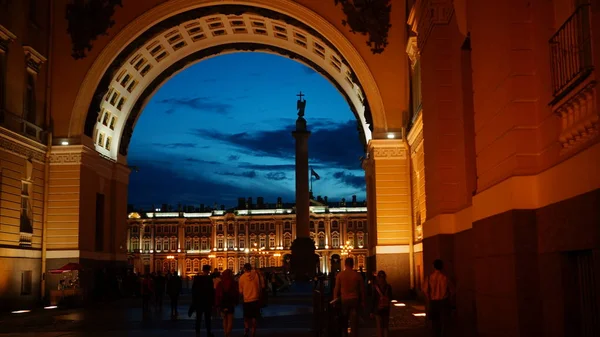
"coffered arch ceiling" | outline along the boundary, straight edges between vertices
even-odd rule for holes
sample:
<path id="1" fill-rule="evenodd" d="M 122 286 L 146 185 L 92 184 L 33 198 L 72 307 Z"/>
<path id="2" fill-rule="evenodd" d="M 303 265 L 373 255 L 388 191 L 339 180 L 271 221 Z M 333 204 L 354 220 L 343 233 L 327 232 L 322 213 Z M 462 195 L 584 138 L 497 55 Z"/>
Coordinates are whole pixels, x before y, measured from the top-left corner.
<path id="1" fill-rule="evenodd" d="M 148 99 L 164 81 L 178 71 L 195 62 L 218 54 L 239 51 L 265 51 L 290 57 L 313 68 L 329 79 L 346 98 L 357 119 L 359 132 L 365 145 L 370 139 L 373 125 L 372 105 L 365 92 L 365 86 L 372 92 L 378 93 L 375 83 L 365 64 L 355 50 L 351 60 L 340 52 L 337 46 L 316 30 L 296 19 L 271 9 L 238 5 L 218 5 L 191 9 L 169 17 L 151 26 L 125 46 L 112 61 L 95 90 L 85 120 L 84 133 L 92 138 L 98 152 L 109 159 L 116 160 L 119 155 L 126 155 L 129 142 L 136 120 Z M 378 118 L 384 121 L 381 98 L 376 95 Z M 358 75 L 350 64 L 358 64 L 361 68 Z M 347 50 L 350 43 L 344 40 Z M 292 103 L 289 111 L 294 111 Z M 340 35 L 335 38 L 340 41 Z"/>

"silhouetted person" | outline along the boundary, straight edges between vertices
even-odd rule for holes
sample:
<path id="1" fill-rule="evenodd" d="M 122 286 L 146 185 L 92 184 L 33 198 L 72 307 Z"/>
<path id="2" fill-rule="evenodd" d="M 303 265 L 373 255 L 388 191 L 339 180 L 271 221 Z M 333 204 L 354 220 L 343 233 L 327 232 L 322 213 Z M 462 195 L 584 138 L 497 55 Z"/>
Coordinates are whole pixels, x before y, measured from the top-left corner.
<path id="1" fill-rule="evenodd" d="M 167 282 L 167 294 L 169 295 L 171 302 L 171 317 L 173 318 L 177 317 L 178 313 L 178 299 L 181 292 L 182 287 L 182 283 L 181 279 L 177 273 L 173 271 L 173 273 L 169 278 Z"/>
<path id="2" fill-rule="evenodd" d="M 158 311 L 162 311 L 163 307 L 163 301 L 165 290 L 166 284 L 166 280 L 164 276 L 162 275 L 160 271 L 158 271 L 156 276 L 155 279 L 155 296 L 156 306 L 158 310 Z"/>
<path id="3" fill-rule="evenodd" d="M 372 289 L 371 317 L 376 318 L 376 325 L 377 337 L 387 337 L 389 332 L 389 327 L 390 307 L 392 295 L 392 287 L 387 283 L 386 276 L 386 273 L 382 270 L 377 273 L 377 278 L 375 282 L 372 286 L 373 290 Z"/>
<path id="4" fill-rule="evenodd" d="M 424 281 L 423 290 L 428 301 L 428 311 L 427 316 L 432 322 L 433 336 L 438 337 L 447 336 L 447 328 L 451 307 L 451 298 L 454 293 L 453 285 L 447 276 L 442 272 L 443 268 L 443 261 L 438 259 L 433 262 L 434 270 Z"/>
<path id="5" fill-rule="evenodd" d="M 196 325 L 195 329 L 198 336 L 200 334 L 202 317 L 204 315 L 207 336 L 212 337 L 212 309 L 215 303 L 215 290 L 212 277 L 210 275 L 211 268 L 208 264 L 202 267 L 203 274 L 195 277 L 192 286 L 192 302 L 188 314 L 191 318 L 192 313 L 196 311 Z"/>
<path id="6" fill-rule="evenodd" d="M 239 301 L 239 291 L 237 282 L 234 280 L 232 271 L 228 269 L 222 273 L 221 282 L 218 283 L 216 291 L 216 306 L 218 307 L 223 319 L 223 328 L 225 337 L 229 337 L 233 326 L 234 311 Z"/>
<path id="7" fill-rule="evenodd" d="M 150 274 L 146 274 L 141 281 L 140 293 L 141 293 L 142 300 L 143 316 L 147 315 L 150 311 L 150 301 L 154 293 L 154 282 Z"/>
<path id="8" fill-rule="evenodd" d="M 244 336 L 247 337 L 250 331 L 250 336 L 255 337 L 257 325 L 257 320 L 260 316 L 261 304 L 262 283 L 260 274 L 256 271 L 253 271 L 251 264 L 247 263 L 244 266 L 244 273 L 239 280 L 239 291 L 243 298 L 243 309 L 245 332 Z"/>
<path id="9" fill-rule="evenodd" d="M 345 270 L 339 273 L 336 278 L 336 283 L 334 291 L 334 300 L 341 300 L 342 318 L 344 326 L 347 326 L 348 322 L 349 322 L 351 330 L 350 337 L 357 337 L 358 335 L 359 312 L 364 308 L 366 303 L 365 296 L 364 283 L 362 278 L 358 272 L 354 271 L 354 262 L 353 258 L 345 258 Z M 347 334 L 347 328 L 343 328 L 344 334 Z"/>

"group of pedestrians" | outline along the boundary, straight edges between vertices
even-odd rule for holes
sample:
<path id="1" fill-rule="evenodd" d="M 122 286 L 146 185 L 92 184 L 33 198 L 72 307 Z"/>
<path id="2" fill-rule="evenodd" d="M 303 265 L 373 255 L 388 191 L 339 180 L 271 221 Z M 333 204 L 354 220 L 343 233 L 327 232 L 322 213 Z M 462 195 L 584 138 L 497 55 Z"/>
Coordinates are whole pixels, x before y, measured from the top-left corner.
<path id="1" fill-rule="evenodd" d="M 140 294 L 142 298 L 142 303 L 143 313 L 146 318 L 151 313 L 151 303 L 154 303 L 156 311 L 162 312 L 163 308 L 163 302 L 165 293 L 170 297 L 171 317 L 176 318 L 178 314 L 177 310 L 179 297 L 182 289 L 182 281 L 179 275 L 174 271 L 171 273 L 167 273 L 166 278 L 161 272 L 153 273 L 154 274 L 147 273 L 141 280 L 141 285 Z"/>
<path id="2" fill-rule="evenodd" d="M 376 274 L 375 278 L 368 283 L 370 299 L 368 304 L 364 276 L 354 270 L 354 262 L 353 258 L 346 258 L 345 263 L 345 269 L 336 276 L 335 286 L 333 294 L 333 303 L 341 309 L 342 328 L 343 334 L 352 337 L 359 337 L 359 328 L 360 314 L 366 310 L 376 322 L 377 337 L 387 337 L 389 333 L 389 327 L 392 293 L 392 287 L 387 281 L 387 275 L 382 269 Z M 455 292 L 452 282 L 443 272 L 443 262 L 439 259 L 434 261 L 434 271 L 427 277 L 422 290 L 427 302 L 427 317 L 431 321 L 432 333 L 434 337 L 447 336 L 447 330 L 452 303 L 452 299 Z"/>
<path id="3" fill-rule="evenodd" d="M 188 314 L 190 318 L 195 312 L 196 316 L 196 334 L 200 335 L 202 319 L 204 319 L 205 328 L 208 337 L 213 337 L 212 328 L 212 314 L 215 309 L 222 317 L 225 337 L 229 337 L 232 332 L 234 313 L 241 297 L 243 302 L 243 312 L 245 332 L 244 336 L 255 336 L 257 327 L 257 321 L 260 316 L 260 311 L 262 307 L 262 298 L 265 281 L 260 273 L 252 269 L 251 264 L 244 264 L 244 272 L 239 279 L 239 283 L 235 281 L 232 270 L 225 270 L 221 275 L 217 272 L 210 275 L 211 266 L 207 265 L 203 266 L 201 275 L 195 276 L 192 287 L 192 302 Z"/>

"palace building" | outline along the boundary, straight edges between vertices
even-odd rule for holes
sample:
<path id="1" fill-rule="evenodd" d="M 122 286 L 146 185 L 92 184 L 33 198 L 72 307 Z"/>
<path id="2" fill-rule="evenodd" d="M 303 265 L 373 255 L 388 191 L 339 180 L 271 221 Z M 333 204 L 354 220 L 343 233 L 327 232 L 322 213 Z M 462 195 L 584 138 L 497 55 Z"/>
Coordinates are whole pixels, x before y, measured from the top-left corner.
<path id="1" fill-rule="evenodd" d="M 180 275 L 189 276 L 199 273 L 203 265 L 209 265 L 218 270 L 230 269 L 236 273 L 241 271 L 245 263 L 249 263 L 258 268 L 279 267 L 288 270 L 292 243 L 296 237 L 296 223 L 295 208 L 279 203 L 270 205 L 263 204 L 261 197 L 254 206 L 249 198 L 249 203 L 231 210 L 215 209 L 193 209 L 182 207 L 191 211 L 169 211 L 164 207 L 151 211 L 137 211 L 129 213 L 128 220 L 127 248 L 129 264 L 138 273 L 177 271 Z M 331 204 L 314 202 L 310 209 L 310 235 L 313 239 L 320 262 L 315 268 L 320 272 L 327 273 L 342 269 L 344 259 L 350 257 L 354 259 L 356 269 L 366 269 L 366 258 L 368 254 L 367 208 L 364 202 L 359 203 L 354 196 L 351 203 L 342 202 Z"/>

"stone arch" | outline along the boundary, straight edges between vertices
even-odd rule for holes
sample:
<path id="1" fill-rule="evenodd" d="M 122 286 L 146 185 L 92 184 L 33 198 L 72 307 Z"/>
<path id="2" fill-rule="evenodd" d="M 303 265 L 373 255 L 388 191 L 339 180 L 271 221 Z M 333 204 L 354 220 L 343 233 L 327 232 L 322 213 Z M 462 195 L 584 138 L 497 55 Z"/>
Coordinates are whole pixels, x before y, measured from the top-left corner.
<path id="1" fill-rule="evenodd" d="M 93 139 L 97 152 L 115 161 L 119 154 L 126 155 L 130 137 L 137 118 L 146 101 L 163 82 L 178 71 L 201 59 L 232 50 L 261 50 L 285 55 L 294 58 L 318 71 L 329 79 L 347 99 L 356 116 L 365 144 L 370 140 L 373 128 L 384 132 L 387 128 L 382 99 L 371 72 L 352 44 L 334 27 L 325 19 L 299 4 L 283 0 L 251 0 L 236 1 L 235 5 L 228 1 L 194 1 L 172 0 L 149 10 L 123 29 L 103 50 L 88 72 L 75 101 L 69 127 L 69 135 L 85 134 Z"/>

